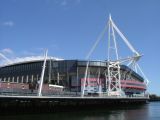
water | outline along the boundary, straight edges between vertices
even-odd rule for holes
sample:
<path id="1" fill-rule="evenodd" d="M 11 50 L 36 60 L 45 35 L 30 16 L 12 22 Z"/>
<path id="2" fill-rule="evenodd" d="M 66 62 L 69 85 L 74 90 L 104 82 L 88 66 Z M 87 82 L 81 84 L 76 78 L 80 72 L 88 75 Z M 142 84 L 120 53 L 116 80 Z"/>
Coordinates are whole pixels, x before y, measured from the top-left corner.
<path id="1" fill-rule="evenodd" d="M 151 102 L 151 103 L 139 106 L 135 106 L 125 107 L 110 109 L 99 109 L 97 110 L 96 108 L 91 110 L 76 111 L 68 112 L 64 112 L 48 113 L 38 114 L 34 114 L 12 115 L 8 115 L 10 114 L 4 116 L 0 115 L 0 120 L 29 120 L 27 119 L 34 120 L 160 120 L 160 102 Z"/>

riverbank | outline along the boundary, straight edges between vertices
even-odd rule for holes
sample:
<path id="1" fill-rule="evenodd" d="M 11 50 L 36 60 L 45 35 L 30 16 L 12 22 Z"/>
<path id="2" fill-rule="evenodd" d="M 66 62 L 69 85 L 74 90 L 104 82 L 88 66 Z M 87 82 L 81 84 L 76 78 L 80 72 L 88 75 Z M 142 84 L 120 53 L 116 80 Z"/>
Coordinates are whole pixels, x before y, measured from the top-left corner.
<path id="1" fill-rule="evenodd" d="M 160 102 L 150 102 L 149 104 L 137 105 L 122 106 L 117 108 L 109 108 L 105 106 L 98 109 L 96 108 L 98 107 L 94 107 L 91 109 L 87 109 L 73 110 L 69 112 L 48 112 L 50 113 L 42 112 L 33 112 L 31 114 L 27 113 L 15 114 L 10 115 L 11 113 L 12 112 L 7 112 L 6 115 L 0 115 L 0 119 L 3 120 L 29 120 L 27 119 L 34 120 L 45 120 L 43 119 L 52 120 L 71 120 L 69 119 L 76 120 L 114 120 L 112 119 L 119 120 L 159 120 L 160 116 Z"/>
<path id="2" fill-rule="evenodd" d="M 156 101 L 160 101 L 160 96 L 154 95 L 156 94 L 151 94 L 150 96 L 149 94 L 149 99 L 150 97 L 149 101 L 153 102 Z"/>
<path id="3" fill-rule="evenodd" d="M 2 111 L 0 114 L 5 113 L 20 113 L 32 112 L 31 113 L 37 112 L 41 113 L 46 112 L 67 111 L 73 111 L 81 109 L 88 109 L 86 108 L 94 109 L 100 107 L 98 108 L 102 108 L 104 107 L 108 109 L 115 107 L 115 108 L 120 107 L 127 107 L 130 105 L 140 105 L 145 104 L 148 102 L 148 98 L 136 98 L 132 97 L 132 98 L 105 97 L 48 97 L 44 96 L 40 97 L 34 96 L 0 96 L 0 111 Z"/>

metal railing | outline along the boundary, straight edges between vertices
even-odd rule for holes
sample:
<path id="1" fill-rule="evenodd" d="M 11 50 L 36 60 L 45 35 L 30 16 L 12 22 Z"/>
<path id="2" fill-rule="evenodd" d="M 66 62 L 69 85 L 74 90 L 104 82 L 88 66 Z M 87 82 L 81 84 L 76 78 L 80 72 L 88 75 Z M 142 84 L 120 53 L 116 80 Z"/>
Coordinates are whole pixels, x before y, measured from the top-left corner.
<path id="1" fill-rule="evenodd" d="M 37 96 L 37 92 L 38 92 L 37 90 L 21 89 L 0 89 L 0 96 Z M 83 98 L 149 98 L 149 94 L 136 94 L 132 95 L 118 96 L 108 96 L 107 94 L 101 93 L 103 94 L 98 95 L 100 94 L 96 94 L 84 95 Z M 81 97 L 81 92 L 68 92 L 64 91 L 60 92 L 46 91 L 42 91 L 42 96 L 47 97 Z"/>

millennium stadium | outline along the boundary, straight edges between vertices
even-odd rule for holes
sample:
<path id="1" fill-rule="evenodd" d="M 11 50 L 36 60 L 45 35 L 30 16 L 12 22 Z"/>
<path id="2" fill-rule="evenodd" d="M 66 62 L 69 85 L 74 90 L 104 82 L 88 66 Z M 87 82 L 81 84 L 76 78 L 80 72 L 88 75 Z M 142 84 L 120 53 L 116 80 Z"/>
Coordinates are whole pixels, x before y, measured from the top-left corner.
<path id="1" fill-rule="evenodd" d="M 101 97 L 112 96 L 139 97 L 138 96 L 144 97 L 146 94 L 147 86 L 148 82 L 145 76 L 137 62 L 142 56 L 134 48 L 126 38 L 120 31 L 113 21 L 110 16 L 108 24 L 109 30 L 108 55 L 107 60 L 90 60 L 90 57 L 101 38 L 97 39 L 91 50 L 87 56 L 85 60 L 69 60 L 61 59 L 50 56 L 48 56 L 46 51 L 44 56 L 35 56 L 24 58 L 20 60 L 10 61 L 0 66 L 0 94 L 7 95 L 9 94 L 14 95 L 23 95 L 21 96 L 29 95 L 48 96 L 46 95 L 54 96 L 58 95 L 63 96 L 97 96 Z M 115 38 L 115 33 L 116 31 L 123 41 L 133 53 L 133 56 L 124 58 L 125 59 L 119 59 L 117 46 Z M 115 51 L 115 59 L 111 59 L 111 49 Z M 5 55 L 0 54 L 0 56 L 6 59 Z M 138 72 L 138 68 L 141 73 L 141 76 Z M 110 44 L 113 43 L 113 45 Z"/>
<path id="2" fill-rule="evenodd" d="M 53 57 L 48 57 L 46 61 L 46 64 L 42 91 L 46 94 L 57 94 L 62 91 L 59 86 L 63 86 L 63 91 L 75 93 L 77 94 L 82 92 L 83 87 L 83 83 L 85 78 L 86 64 L 87 66 L 88 61 L 74 60 L 60 60 L 52 58 Z M 0 82 L 1 80 L 0 86 L 1 92 L 5 92 L 22 93 L 26 94 L 32 92 L 36 94 L 39 84 L 39 80 L 40 80 L 43 63 L 44 59 L 36 59 L 36 57 L 33 58 L 29 60 L 31 61 L 24 61 L 10 64 L 6 65 L 0 67 Z M 89 61 L 88 72 L 85 88 L 85 92 L 89 94 L 95 94 L 95 95 L 101 92 L 107 92 L 108 88 L 107 89 L 108 83 L 108 75 L 107 77 L 108 69 L 108 63 L 105 61 Z M 125 94 L 128 95 L 140 94 L 145 93 L 146 89 L 146 86 L 143 78 L 131 69 L 125 65 L 121 65 L 120 68 L 121 78 L 121 87 Z M 51 85 L 56 85 L 58 86 L 53 86 Z"/>

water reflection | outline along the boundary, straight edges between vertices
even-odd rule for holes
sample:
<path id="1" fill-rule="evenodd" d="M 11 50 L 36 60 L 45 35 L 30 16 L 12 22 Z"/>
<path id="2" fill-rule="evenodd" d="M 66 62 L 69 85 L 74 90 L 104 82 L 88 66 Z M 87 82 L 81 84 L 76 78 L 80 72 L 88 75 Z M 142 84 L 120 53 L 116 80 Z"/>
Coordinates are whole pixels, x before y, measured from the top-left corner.
<path id="1" fill-rule="evenodd" d="M 39 114 L 21 115 L 3 116 L 0 117 L 0 120 L 29 120 L 27 119 L 36 120 L 160 120 L 160 102 L 157 102 L 153 103 L 147 104 L 140 106 L 132 106 L 123 108 L 113 109 L 107 110 L 109 109 L 97 110 L 96 108 L 88 111 L 88 110 L 79 111 L 67 112 L 59 112 L 47 114 Z"/>

